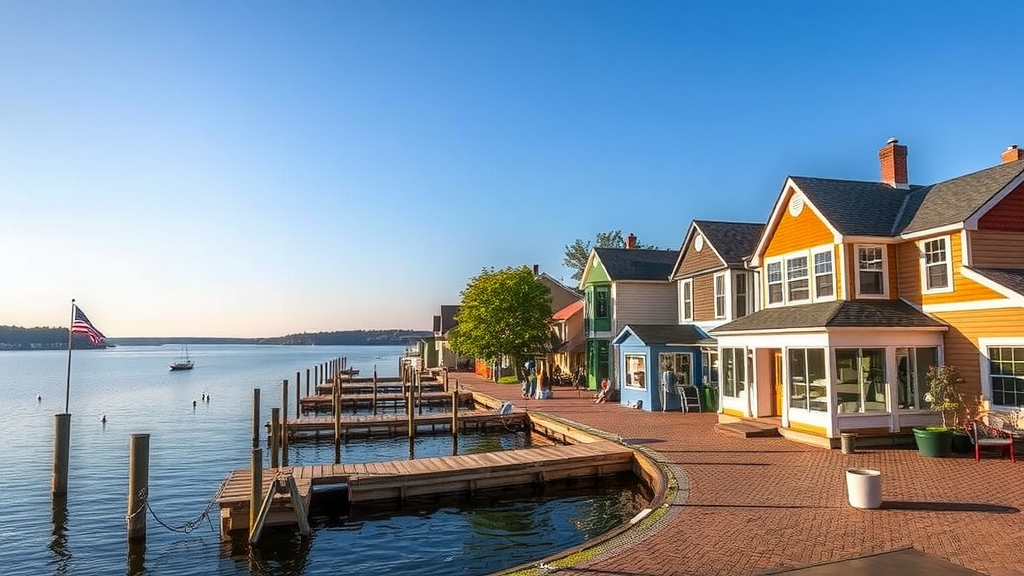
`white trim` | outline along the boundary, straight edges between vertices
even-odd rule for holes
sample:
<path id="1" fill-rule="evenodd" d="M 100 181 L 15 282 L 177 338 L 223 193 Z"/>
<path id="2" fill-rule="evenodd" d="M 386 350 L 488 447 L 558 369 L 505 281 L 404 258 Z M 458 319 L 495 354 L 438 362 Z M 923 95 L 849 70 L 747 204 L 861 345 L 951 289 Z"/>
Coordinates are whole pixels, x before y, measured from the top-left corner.
<path id="1" fill-rule="evenodd" d="M 785 292 L 784 267 L 781 257 L 777 261 L 774 257 L 771 261 L 765 261 L 764 265 L 765 273 L 765 278 L 763 285 L 765 308 L 775 307 L 781 307 L 786 305 Z M 772 302 L 770 294 L 771 287 L 774 283 L 770 281 L 770 272 L 769 267 L 774 264 L 778 264 L 780 280 L 777 283 L 782 287 L 782 300 L 778 302 Z"/>
<path id="2" fill-rule="evenodd" d="M 716 320 L 729 318 L 729 287 L 728 276 L 730 275 L 725 272 L 720 272 L 713 275 L 713 307 L 714 317 Z M 722 278 L 722 287 L 723 309 L 719 315 L 718 306 L 718 279 Z"/>
<path id="3" fill-rule="evenodd" d="M 751 287 L 753 279 L 752 275 L 749 271 L 741 270 L 730 270 L 729 278 L 730 288 L 730 299 L 729 320 L 737 318 L 737 306 L 735 305 L 740 294 L 736 288 L 737 284 L 735 280 L 742 275 L 745 284 L 742 296 L 744 297 L 745 309 L 745 313 L 743 317 L 748 316 L 754 312 L 752 305 L 752 292 Z"/>
<path id="4" fill-rule="evenodd" d="M 918 240 L 915 244 L 919 251 L 919 272 L 921 283 L 922 294 L 931 294 L 950 293 L 954 291 L 954 277 L 952 265 L 952 252 L 951 237 L 947 235 Z M 928 280 L 926 243 L 940 241 L 944 241 L 944 245 L 946 255 L 945 266 L 947 274 L 947 286 L 939 288 L 928 289 L 927 284 Z"/>
<path id="5" fill-rule="evenodd" d="M 899 326 L 891 327 L 861 326 L 826 327 L 787 328 L 719 331 L 714 329 L 710 330 L 710 335 L 716 339 L 729 336 L 742 336 L 790 334 L 805 333 L 832 334 L 870 330 L 872 333 L 883 332 L 943 332 L 948 331 L 948 326 L 916 327 L 903 327 Z"/>
<path id="6" fill-rule="evenodd" d="M 1005 186 L 994 194 L 991 198 L 963 222 L 964 227 L 968 229 L 974 230 L 978 229 L 978 224 L 981 218 L 997 205 L 1019 186 L 1024 183 L 1024 172 L 1022 172 Z"/>
<path id="7" fill-rule="evenodd" d="M 935 313 L 986 310 L 1017 307 L 1024 306 L 1024 298 L 1015 302 L 1009 299 L 1000 299 L 998 300 L 985 300 L 923 305 L 920 309 L 926 313 Z"/>
<path id="8" fill-rule="evenodd" d="M 680 289 L 680 315 L 681 323 L 692 323 L 694 318 L 694 305 L 693 282 L 692 278 L 682 279 L 679 283 Z M 686 308 L 685 304 L 687 287 L 689 287 L 690 313 L 688 318 L 686 315 Z"/>
<path id="9" fill-rule="evenodd" d="M 855 294 L 857 299 L 889 299 L 888 249 L 885 245 L 873 244 L 854 244 L 855 252 L 855 261 L 856 275 L 855 280 L 856 290 Z M 861 290 L 859 250 L 864 249 L 870 249 L 875 248 L 880 249 L 882 256 L 882 280 L 882 294 L 863 294 Z"/>
<path id="10" fill-rule="evenodd" d="M 964 229 L 964 224 L 961 222 L 956 223 L 944 226 L 911 233 L 905 233 L 900 235 L 900 237 L 906 240 L 915 240 L 925 237 L 937 235 L 945 233 L 950 233 Z"/>
<path id="11" fill-rule="evenodd" d="M 1009 299 L 1021 303 L 1017 305 L 1024 305 L 1024 296 L 1006 287 L 999 283 L 992 280 L 969 268 L 962 266 L 959 271 L 961 275 L 968 279 L 972 280 L 1005 296 Z"/>
<path id="12" fill-rule="evenodd" d="M 784 202 L 790 190 L 800 194 L 804 197 L 805 207 L 810 207 L 813 212 L 833 234 L 833 242 L 838 243 L 842 241 L 842 236 L 828 220 L 824 218 L 820 212 L 793 181 L 789 176 L 783 186 L 767 221 L 750 260 L 751 267 L 760 267 L 762 255 L 767 247 L 768 238 L 773 237 L 779 221 L 784 213 L 788 210 L 788 200 Z"/>
<path id="13" fill-rule="evenodd" d="M 991 376 L 989 364 L 988 347 L 1024 347 L 1024 336 L 1020 337 L 1006 337 L 978 338 L 978 342 L 981 384 L 981 391 L 983 399 L 992 400 L 992 395 Z M 1019 409 L 1015 406 L 993 405 L 1005 408 Z"/>
<path id="14" fill-rule="evenodd" d="M 848 277 L 848 273 L 846 244 L 844 243 L 839 244 L 840 250 L 840 254 L 838 266 L 840 270 L 840 276 L 844 293 L 843 300 L 850 300 L 851 288 Z"/>
<path id="15" fill-rule="evenodd" d="M 831 245 L 827 247 L 819 247 L 810 249 L 809 268 L 811 295 L 812 301 L 819 302 L 836 301 L 838 289 L 836 278 L 836 272 L 837 264 L 835 261 L 834 247 Z M 817 276 L 815 269 L 816 264 L 814 257 L 818 254 L 828 254 L 830 258 L 832 282 L 832 292 L 831 296 L 818 296 L 816 280 Z"/>
<path id="16" fill-rule="evenodd" d="M 963 230 L 960 235 L 961 245 L 961 264 L 964 266 L 971 266 L 972 254 L 971 245 L 968 230 Z"/>
<path id="17" fill-rule="evenodd" d="M 692 220 L 685 236 L 672 272 L 669 276 L 669 281 L 676 280 L 680 277 L 680 270 L 688 247 L 694 240 L 693 236 L 694 232 L 704 237 L 706 246 L 709 246 L 723 267 L 728 267 L 728 264 L 711 242 L 707 240 L 706 234 L 702 232 L 696 222 Z M 700 274 L 699 272 L 694 274 Z"/>

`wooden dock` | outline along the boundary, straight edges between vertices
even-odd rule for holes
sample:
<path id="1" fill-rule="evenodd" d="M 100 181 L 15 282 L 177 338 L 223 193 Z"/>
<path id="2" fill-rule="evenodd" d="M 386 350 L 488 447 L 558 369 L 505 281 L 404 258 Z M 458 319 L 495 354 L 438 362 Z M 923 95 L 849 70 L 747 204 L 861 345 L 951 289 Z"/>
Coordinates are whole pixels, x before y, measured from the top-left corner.
<path id="1" fill-rule="evenodd" d="M 389 414 L 342 416 L 340 420 L 343 438 L 361 438 L 379 436 L 395 437 L 408 435 L 408 416 L 404 413 L 393 413 Z M 525 411 L 518 411 L 508 415 L 499 415 L 493 409 L 477 410 L 459 410 L 458 418 L 460 430 L 483 430 L 509 428 L 521 429 L 527 424 L 527 417 Z M 333 436 L 335 423 L 333 416 L 306 416 L 298 418 L 288 418 L 286 425 L 289 439 L 296 440 L 315 437 L 325 434 Z M 430 431 L 445 430 L 451 431 L 452 412 L 434 412 L 414 416 L 414 424 L 418 432 L 428 426 Z M 270 423 L 266 425 L 269 430 Z"/>
<path id="2" fill-rule="evenodd" d="M 342 379 L 340 383 L 342 395 L 351 394 L 367 394 L 372 393 L 374 386 L 372 379 L 367 379 L 350 380 Z M 376 387 L 379 394 L 386 393 L 399 393 L 410 388 L 409 384 L 403 385 L 401 380 L 396 378 L 378 379 Z M 433 392 L 444 391 L 444 382 L 432 381 L 425 381 L 420 383 L 424 392 Z M 331 382 L 316 384 L 316 394 L 321 395 L 331 395 L 335 384 Z"/>
<path id="3" fill-rule="evenodd" d="M 362 405 L 371 406 L 375 400 L 378 407 L 390 405 L 396 409 L 405 404 L 406 395 L 401 393 L 377 394 L 364 394 L 342 394 L 339 400 L 344 411 L 347 407 L 355 411 Z M 308 396 L 300 399 L 300 410 L 304 413 L 332 413 L 333 399 L 332 394 L 319 394 L 314 396 Z M 416 400 L 426 405 L 450 405 L 452 393 L 446 392 L 425 392 L 416 395 Z"/>
<path id="4" fill-rule="evenodd" d="M 461 492 L 574 478 L 593 477 L 634 471 L 634 454 L 632 449 L 612 441 L 598 440 L 566 446 L 552 446 L 457 456 L 377 463 L 345 464 L 328 464 L 263 470 L 264 495 L 277 474 L 291 474 L 296 480 L 300 495 L 308 511 L 313 485 L 347 485 L 348 500 L 353 503 L 403 499 L 409 497 L 443 493 Z M 231 472 L 222 486 L 218 501 L 220 509 L 222 539 L 229 539 L 231 532 L 249 529 L 250 470 L 242 469 Z M 266 525 L 297 525 L 297 520 L 287 498 L 277 495 Z"/>

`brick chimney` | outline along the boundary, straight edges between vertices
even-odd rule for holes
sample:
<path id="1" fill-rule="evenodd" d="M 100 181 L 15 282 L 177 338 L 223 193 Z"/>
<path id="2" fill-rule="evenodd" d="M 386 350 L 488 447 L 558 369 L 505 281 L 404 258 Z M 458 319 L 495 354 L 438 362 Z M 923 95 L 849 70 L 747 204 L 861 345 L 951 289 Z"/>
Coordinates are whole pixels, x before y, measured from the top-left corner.
<path id="1" fill-rule="evenodd" d="M 532 267 L 534 277 L 539 276 L 539 266 L 538 264 L 534 264 Z"/>
<path id="2" fill-rule="evenodd" d="M 1014 144 L 1007 147 L 1001 156 L 1003 163 L 1013 162 L 1019 160 L 1024 159 L 1024 150 L 1019 149 L 1018 145 Z"/>
<path id="3" fill-rule="evenodd" d="M 907 147 L 899 144 L 899 141 L 895 138 L 890 138 L 885 146 L 879 150 L 879 155 L 881 170 L 882 182 L 892 187 L 899 189 L 909 189 L 909 183 L 907 165 Z"/>
<path id="4" fill-rule="evenodd" d="M 630 233 L 626 239 L 626 249 L 636 249 L 637 238 L 634 233 Z"/>

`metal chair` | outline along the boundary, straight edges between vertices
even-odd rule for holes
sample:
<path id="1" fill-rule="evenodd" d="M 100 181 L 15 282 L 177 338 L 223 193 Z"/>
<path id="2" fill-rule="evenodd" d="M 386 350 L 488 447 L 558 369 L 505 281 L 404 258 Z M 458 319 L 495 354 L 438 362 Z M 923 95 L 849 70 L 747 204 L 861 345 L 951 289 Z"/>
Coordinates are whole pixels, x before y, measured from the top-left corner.
<path id="1" fill-rule="evenodd" d="M 976 461 L 980 460 L 982 448 L 1000 447 L 1000 457 L 1008 451 L 1011 462 L 1015 462 L 1013 437 L 1011 433 L 1002 429 L 987 425 L 979 420 L 975 419 L 968 421 L 965 425 L 966 431 L 970 436 L 975 448 L 975 453 Z"/>

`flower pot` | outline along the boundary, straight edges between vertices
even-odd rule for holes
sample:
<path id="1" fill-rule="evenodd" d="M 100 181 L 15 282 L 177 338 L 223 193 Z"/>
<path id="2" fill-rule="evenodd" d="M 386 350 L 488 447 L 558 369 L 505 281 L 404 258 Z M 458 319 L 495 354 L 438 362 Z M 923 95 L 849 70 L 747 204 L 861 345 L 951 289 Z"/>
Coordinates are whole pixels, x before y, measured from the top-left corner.
<path id="1" fill-rule="evenodd" d="M 954 431 L 952 438 L 952 451 L 956 453 L 969 453 L 973 452 L 973 443 L 970 436 L 964 432 L 958 431 Z"/>
<path id="2" fill-rule="evenodd" d="M 951 429 L 939 427 L 929 427 L 925 428 L 914 428 L 913 430 L 917 447 L 920 455 L 924 457 L 947 457 L 951 454 L 952 448 L 953 431 Z"/>
<path id="3" fill-rule="evenodd" d="M 846 470 L 846 480 L 849 504 L 853 507 L 861 509 L 878 509 L 881 505 L 881 472 L 876 470 L 851 468 Z"/>

